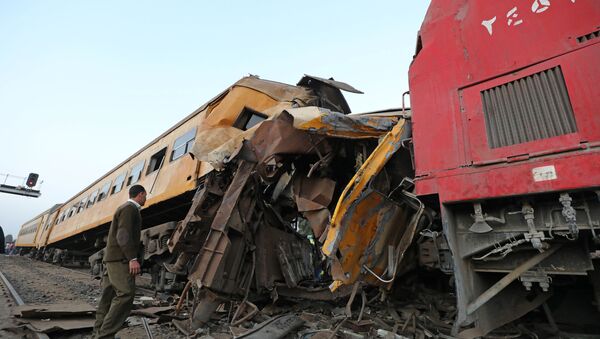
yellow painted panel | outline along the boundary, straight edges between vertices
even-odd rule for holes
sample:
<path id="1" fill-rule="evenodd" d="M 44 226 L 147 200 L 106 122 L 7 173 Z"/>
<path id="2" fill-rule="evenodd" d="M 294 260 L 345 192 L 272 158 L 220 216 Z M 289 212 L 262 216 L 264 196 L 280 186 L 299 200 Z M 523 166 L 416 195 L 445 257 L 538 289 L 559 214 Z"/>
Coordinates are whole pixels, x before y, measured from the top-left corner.
<path id="1" fill-rule="evenodd" d="M 337 281 L 332 287 L 353 283 L 361 278 L 372 283 L 378 283 L 373 276 L 364 276 L 365 266 L 380 276 L 386 269 L 388 245 L 394 245 L 402 233 L 406 212 L 395 204 L 371 189 L 370 185 L 373 180 L 400 146 L 400 140 L 404 127 L 404 121 L 400 120 L 392 130 L 382 140 L 378 146 L 364 163 L 341 194 L 329 225 L 326 238 L 322 248 L 323 253 L 333 260 L 332 276 Z"/>

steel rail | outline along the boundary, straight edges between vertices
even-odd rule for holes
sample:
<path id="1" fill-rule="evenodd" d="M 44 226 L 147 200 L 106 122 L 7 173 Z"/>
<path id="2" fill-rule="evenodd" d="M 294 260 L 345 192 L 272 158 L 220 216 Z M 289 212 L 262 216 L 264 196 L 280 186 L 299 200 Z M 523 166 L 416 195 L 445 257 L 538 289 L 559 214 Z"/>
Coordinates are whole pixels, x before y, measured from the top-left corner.
<path id="1" fill-rule="evenodd" d="M 1 271 L 0 272 L 0 278 L 5 286 L 6 286 L 15 302 L 18 306 L 24 305 L 24 302 L 12 285 Z"/>
<path id="2" fill-rule="evenodd" d="M 154 337 L 152 333 L 147 320 L 145 317 L 141 317 L 141 320 L 146 333 L 148 339 L 154 339 Z"/>

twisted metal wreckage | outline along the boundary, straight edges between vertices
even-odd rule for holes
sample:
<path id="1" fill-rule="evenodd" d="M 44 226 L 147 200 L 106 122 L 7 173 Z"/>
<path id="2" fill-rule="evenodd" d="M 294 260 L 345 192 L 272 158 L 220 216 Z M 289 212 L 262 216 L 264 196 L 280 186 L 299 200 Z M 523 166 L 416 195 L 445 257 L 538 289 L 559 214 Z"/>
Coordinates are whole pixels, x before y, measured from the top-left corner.
<path id="1" fill-rule="evenodd" d="M 349 115 L 314 106 L 298 107 L 292 105 L 273 114 L 253 113 L 248 119 L 262 117 L 263 121 L 244 131 L 230 126 L 213 127 L 199 132 L 191 155 L 210 164 L 217 170 L 208 174 L 196 192 L 190 209 L 184 220 L 179 222 L 168 243 L 169 250 L 178 256 L 175 262 L 166 266 L 169 272 L 187 276 L 186 292 L 190 287 L 194 292 L 195 306 L 192 315 L 192 327 L 202 327 L 221 303 L 229 299 L 245 300 L 258 295 L 270 295 L 275 301 L 279 295 L 318 300 L 330 300 L 356 294 L 360 284 L 389 287 L 397 276 L 412 265 L 402 263 L 405 253 L 411 244 L 424 214 L 424 205 L 411 193 L 413 170 L 410 151 L 407 145 L 410 135 L 409 113 L 405 111 Z"/>

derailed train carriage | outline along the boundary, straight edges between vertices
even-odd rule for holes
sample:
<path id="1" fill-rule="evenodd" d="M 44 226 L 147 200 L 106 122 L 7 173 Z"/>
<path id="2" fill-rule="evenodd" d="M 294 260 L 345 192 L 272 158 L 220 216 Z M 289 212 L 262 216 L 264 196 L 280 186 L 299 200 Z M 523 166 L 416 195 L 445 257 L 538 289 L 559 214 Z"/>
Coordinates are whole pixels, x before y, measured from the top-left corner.
<path id="1" fill-rule="evenodd" d="M 228 125 L 244 131 L 285 107 L 316 105 L 348 113 L 349 108 L 338 87 L 348 90 L 357 91 L 347 85 L 324 79 L 304 77 L 299 87 L 265 80 L 252 76 L 242 79 L 201 107 L 63 204 L 41 214 L 39 218 L 44 218 L 43 224 L 35 217 L 36 225 L 30 234 L 32 239 L 24 239 L 21 250 L 25 252 L 33 248 L 39 255 L 43 254 L 58 261 L 69 261 L 79 257 L 85 259 L 101 245 L 114 209 L 126 200 L 126 188 L 136 182 L 148 188 L 148 200 L 143 212 L 145 228 L 183 219 L 186 213 L 195 190 L 212 167 L 207 162 L 199 162 L 187 155 L 198 133 L 203 130 Z M 159 244 L 165 245 L 167 240 L 160 240 Z"/>

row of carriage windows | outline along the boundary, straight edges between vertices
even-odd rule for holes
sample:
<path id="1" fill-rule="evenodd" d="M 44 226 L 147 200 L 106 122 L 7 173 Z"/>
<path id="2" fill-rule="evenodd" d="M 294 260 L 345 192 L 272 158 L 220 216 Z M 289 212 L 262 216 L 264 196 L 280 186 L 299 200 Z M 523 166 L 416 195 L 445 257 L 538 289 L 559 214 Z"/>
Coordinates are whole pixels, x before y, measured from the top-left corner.
<path id="1" fill-rule="evenodd" d="M 93 192 L 89 197 L 85 197 L 75 205 L 64 211 L 60 215 L 56 221 L 56 225 L 92 206 L 96 203 L 103 201 L 110 195 L 116 194 L 122 190 L 127 179 L 126 187 L 132 185 L 140 180 L 145 164 L 145 159 L 133 165 L 130 174 L 126 178 L 126 172 L 121 174 L 112 181 L 107 182 L 99 189 Z M 180 158 L 190 151 L 195 139 L 196 131 L 195 127 L 190 130 L 175 140 L 169 159 L 171 162 Z M 232 126 L 245 131 L 253 127 L 266 119 L 267 116 L 251 109 L 244 107 L 244 108 Z M 146 175 L 153 173 L 161 168 L 166 156 L 167 148 L 165 147 L 150 157 L 146 171 Z M 22 229 L 18 235 L 33 233 L 36 229 L 36 225 L 32 225 Z M 52 220 L 48 220 L 43 228 L 46 229 L 50 226 Z"/>
<path id="2" fill-rule="evenodd" d="M 37 224 L 32 224 L 34 225 L 27 226 L 21 229 L 19 233 L 19 236 L 33 233 L 35 232 L 37 228 Z"/>
<path id="3" fill-rule="evenodd" d="M 68 209 L 63 211 L 57 219 L 56 225 L 90 207 L 99 202 L 106 199 L 110 195 L 118 193 L 122 190 L 124 186 L 131 186 L 140 180 L 146 161 L 142 159 L 132 167 L 128 177 L 125 172 L 115 178 L 111 186 L 111 181 L 107 182 L 99 189 L 95 191 L 88 197 L 86 197 Z M 169 161 L 177 160 L 190 151 L 195 139 L 196 131 L 195 127 L 175 140 Z M 164 162 L 167 150 L 165 147 L 150 157 L 146 171 L 146 176 L 160 169 Z"/>

